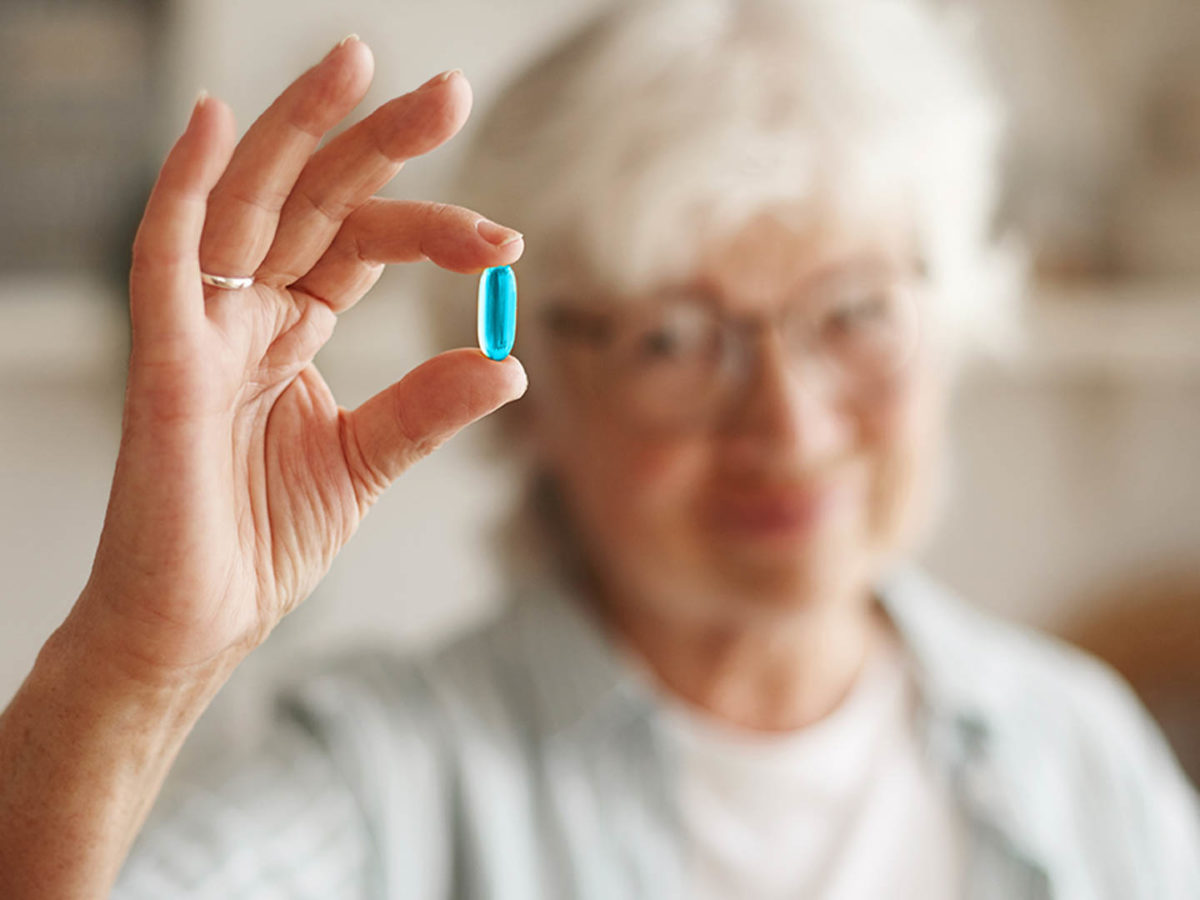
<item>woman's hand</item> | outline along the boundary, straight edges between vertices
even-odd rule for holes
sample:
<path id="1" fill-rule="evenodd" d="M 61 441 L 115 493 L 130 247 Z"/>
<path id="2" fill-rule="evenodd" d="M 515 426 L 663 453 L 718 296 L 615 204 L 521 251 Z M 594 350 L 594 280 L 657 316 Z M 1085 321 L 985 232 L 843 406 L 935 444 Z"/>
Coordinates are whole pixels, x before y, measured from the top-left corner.
<path id="1" fill-rule="evenodd" d="M 235 147 L 230 112 L 218 100 L 202 99 L 163 167 L 137 236 L 131 280 L 132 346 L 121 444 L 105 523 L 90 579 L 67 619 L 44 646 L 32 671 L 0 718 L 0 895 L 9 898 L 105 896 L 187 732 L 235 665 L 314 587 L 373 502 L 403 470 L 465 425 L 522 394 L 524 371 L 513 358 L 496 364 L 474 349 L 443 353 L 350 413 L 339 408 L 311 361 L 332 331 L 337 314 L 358 302 L 388 262 L 426 259 L 462 273 L 513 262 L 524 249 L 519 235 L 462 208 L 372 198 L 408 158 L 431 150 L 453 136 L 467 116 L 471 93 L 461 73 L 446 74 L 389 103 L 318 150 L 319 141 L 364 95 L 371 76 L 372 56 L 360 40 L 348 39 L 290 86 Z M 202 286 L 201 273 L 256 278 L 248 289 L 224 291 Z"/>
<path id="2" fill-rule="evenodd" d="M 136 238 L 131 279 L 132 346 L 121 444 L 108 511 L 91 578 L 65 628 L 115 670 L 143 681 L 174 680 L 230 668 L 310 593 L 372 504 L 400 473 L 459 429 L 522 393 L 527 382 L 518 361 L 491 362 L 475 349 L 437 355 L 352 412 L 340 409 L 311 360 L 332 333 L 337 315 L 361 299 L 387 263 L 423 260 L 465 273 L 515 261 L 524 249 L 520 235 L 461 207 L 373 198 L 409 158 L 432 150 L 458 132 L 470 109 L 470 88 L 460 72 L 447 73 L 386 104 L 318 150 L 318 141 L 360 101 L 370 81 L 373 61 L 367 46 L 352 36 L 293 83 L 234 146 L 234 124 L 226 105 L 202 96 L 160 174 Z M 201 285 L 200 273 L 256 278 L 248 290 L 220 290 Z"/>

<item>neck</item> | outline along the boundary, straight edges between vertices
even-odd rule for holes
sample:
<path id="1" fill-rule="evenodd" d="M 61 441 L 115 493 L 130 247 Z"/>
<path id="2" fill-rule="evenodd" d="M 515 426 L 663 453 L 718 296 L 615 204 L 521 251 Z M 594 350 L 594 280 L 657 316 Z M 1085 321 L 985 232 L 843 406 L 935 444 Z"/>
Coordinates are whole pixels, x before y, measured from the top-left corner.
<path id="1" fill-rule="evenodd" d="M 853 594 L 778 614 L 733 621 L 693 618 L 655 609 L 646 603 L 605 603 L 607 618 L 627 645 L 645 662 L 663 687 L 688 703 L 740 728 L 763 731 L 788 731 L 802 728 L 827 716 L 847 696 L 866 663 L 888 631 L 885 617 L 865 590 Z"/>

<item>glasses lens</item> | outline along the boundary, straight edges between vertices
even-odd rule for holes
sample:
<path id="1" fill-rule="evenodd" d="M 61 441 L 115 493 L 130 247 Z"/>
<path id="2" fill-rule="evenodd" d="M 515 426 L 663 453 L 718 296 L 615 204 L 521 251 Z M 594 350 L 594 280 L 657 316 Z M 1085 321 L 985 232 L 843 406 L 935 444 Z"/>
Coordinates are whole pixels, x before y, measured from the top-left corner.
<path id="1" fill-rule="evenodd" d="M 617 331 L 611 349 L 613 383 L 617 390 L 614 398 L 627 411 L 647 424 L 664 427 L 678 427 L 705 417 L 721 399 L 721 374 L 727 350 L 720 322 L 712 311 L 699 300 L 679 299 L 640 310 L 623 321 Z"/>
<path id="2" fill-rule="evenodd" d="M 797 353 L 810 352 L 833 368 L 846 383 L 859 384 L 876 382 L 895 376 L 909 364 L 916 351 L 920 332 L 916 289 L 910 280 L 896 273 L 862 271 L 833 278 L 798 306 L 786 325 L 789 345 Z"/>

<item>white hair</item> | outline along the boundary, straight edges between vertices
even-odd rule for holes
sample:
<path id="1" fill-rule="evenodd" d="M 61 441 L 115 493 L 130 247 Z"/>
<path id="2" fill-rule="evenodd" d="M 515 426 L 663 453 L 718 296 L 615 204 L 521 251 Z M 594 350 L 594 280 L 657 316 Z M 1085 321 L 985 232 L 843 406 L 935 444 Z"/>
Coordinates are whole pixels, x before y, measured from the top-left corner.
<path id="1" fill-rule="evenodd" d="M 814 217 L 901 215 L 913 225 L 917 248 L 930 276 L 940 324 L 960 345 L 1005 331 L 1014 269 L 992 239 L 1001 115 L 962 23 L 918 0 L 628 0 L 609 8 L 524 71 L 500 97 L 476 131 L 451 198 L 525 233 L 527 249 L 518 266 L 523 318 L 548 297 L 568 287 L 576 297 L 631 295 L 691 273 L 708 240 L 731 234 L 757 212 L 785 206 L 805 210 Z M 442 336 L 457 344 L 473 332 L 467 304 L 439 302 L 434 306 Z"/>

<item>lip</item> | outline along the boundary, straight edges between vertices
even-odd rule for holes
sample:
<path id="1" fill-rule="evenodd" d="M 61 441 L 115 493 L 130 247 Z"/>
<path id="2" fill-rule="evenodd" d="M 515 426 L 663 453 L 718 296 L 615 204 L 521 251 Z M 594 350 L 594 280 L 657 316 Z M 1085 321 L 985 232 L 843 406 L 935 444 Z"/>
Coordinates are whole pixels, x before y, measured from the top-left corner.
<path id="1" fill-rule="evenodd" d="M 781 539 L 801 537 L 814 531 L 829 514 L 837 503 L 840 492 L 830 484 L 799 488 L 780 488 L 728 495 L 719 498 L 711 508 L 712 521 L 720 532 L 736 537 Z"/>

